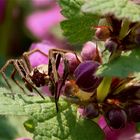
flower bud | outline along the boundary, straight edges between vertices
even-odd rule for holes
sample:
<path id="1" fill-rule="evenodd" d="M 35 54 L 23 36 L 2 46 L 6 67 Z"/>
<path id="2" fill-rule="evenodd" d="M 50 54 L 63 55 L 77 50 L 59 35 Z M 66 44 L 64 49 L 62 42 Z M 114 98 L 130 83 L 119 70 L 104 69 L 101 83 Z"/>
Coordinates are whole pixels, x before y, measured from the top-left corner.
<path id="1" fill-rule="evenodd" d="M 140 122 L 140 105 L 138 104 L 133 104 L 135 105 L 131 105 L 127 108 L 128 114 L 128 115 L 130 119 L 131 120 L 135 122 Z"/>
<path id="2" fill-rule="evenodd" d="M 95 43 L 90 41 L 88 41 L 83 47 L 81 52 L 81 56 L 83 61 L 90 60 L 95 60 L 99 62 L 101 62 L 101 59 L 100 52 Z"/>
<path id="3" fill-rule="evenodd" d="M 98 116 L 99 114 L 99 110 L 97 105 L 92 103 L 88 104 L 87 107 L 86 105 L 84 109 L 83 107 L 83 110 L 82 115 L 87 118 L 92 119 Z"/>
<path id="4" fill-rule="evenodd" d="M 75 55 L 77 54 L 72 53 L 68 52 L 70 53 L 66 53 L 65 56 L 69 63 L 69 69 L 72 74 L 76 68 L 80 63 L 80 62 L 77 56 Z"/>
<path id="5" fill-rule="evenodd" d="M 108 124 L 109 125 L 113 128 L 115 129 L 119 129 L 125 127 L 125 125 L 127 122 L 127 115 L 125 111 L 121 109 L 117 108 L 113 108 L 115 109 L 111 109 L 107 112 L 105 117 L 106 117 Z"/>
<path id="6" fill-rule="evenodd" d="M 94 89 L 96 89 L 100 83 L 102 79 L 102 78 L 95 75 L 95 73 L 99 65 L 100 64 L 95 61 L 86 61 L 81 63 L 80 63 L 74 72 L 75 77 L 76 79 L 76 83 L 81 89 L 85 91 L 90 92 L 94 91 Z"/>
<path id="7" fill-rule="evenodd" d="M 111 33 L 108 27 L 105 26 L 101 27 L 103 26 L 99 27 L 101 26 L 97 27 L 97 29 L 95 33 L 95 36 L 100 40 L 104 41 L 108 38 L 109 38 Z"/>
<path id="8" fill-rule="evenodd" d="M 106 49 L 110 52 L 112 53 L 113 52 L 118 48 L 118 42 L 115 40 L 111 38 L 110 38 L 106 40 L 105 43 L 105 49 Z"/>

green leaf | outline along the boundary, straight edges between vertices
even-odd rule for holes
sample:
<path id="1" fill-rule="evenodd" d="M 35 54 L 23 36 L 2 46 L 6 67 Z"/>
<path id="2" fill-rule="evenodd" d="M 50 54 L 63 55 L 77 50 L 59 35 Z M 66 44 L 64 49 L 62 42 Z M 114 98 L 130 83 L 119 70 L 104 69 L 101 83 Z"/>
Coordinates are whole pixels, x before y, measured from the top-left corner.
<path id="1" fill-rule="evenodd" d="M 65 17 L 70 18 L 77 16 L 82 15 L 81 8 L 81 7 L 84 2 L 84 0 L 59 0 L 58 3 L 59 1 L 59 5 L 60 5 L 62 10 L 61 11 L 61 12 Z"/>
<path id="2" fill-rule="evenodd" d="M 84 139 L 93 140 L 103 140 L 104 136 L 103 132 L 102 131 L 97 124 L 90 120 L 87 120 L 82 118 L 78 115 L 77 114 L 77 107 L 76 105 L 72 105 L 64 100 L 60 98 L 59 103 L 59 111 L 57 114 L 54 99 L 47 97 L 46 97 L 44 101 L 40 96 L 29 96 L 25 95 L 21 92 L 22 93 L 16 93 L 12 99 L 11 93 L 12 92 L 7 89 L 3 88 L 0 88 L 0 114 L 9 115 L 24 115 L 29 116 L 29 118 L 24 124 L 25 128 L 34 135 L 34 140 L 66 140 L 86 140 Z"/>
<path id="3" fill-rule="evenodd" d="M 61 28 L 63 29 L 65 37 L 66 36 L 70 42 L 77 44 L 82 44 L 88 41 L 93 39 L 94 34 L 95 30 L 93 30 L 92 26 L 97 26 L 98 24 L 99 18 L 97 16 L 93 15 L 82 15 L 84 16 L 74 17 L 69 19 L 62 22 L 61 23 Z"/>
<path id="4" fill-rule="evenodd" d="M 130 74 L 137 72 L 140 72 L 140 49 L 138 48 L 139 49 L 135 49 L 131 51 L 123 53 L 121 56 L 113 60 L 109 63 L 101 65 L 102 66 L 98 68 L 100 69 L 98 69 L 96 74 L 98 75 L 105 76 L 113 76 L 122 77 L 126 77 Z"/>
<path id="5" fill-rule="evenodd" d="M 49 102 L 44 104 L 41 104 L 42 108 L 39 112 L 31 112 L 31 117 L 28 122 L 29 127 L 32 126 L 34 126 L 35 127 L 31 129 L 34 130 L 34 140 L 79 140 L 86 140 L 84 139 L 93 140 L 103 140 L 104 135 L 103 134 L 101 130 L 97 125 L 97 124 L 92 121 L 84 119 L 80 118 L 82 117 L 77 116 L 77 108 L 75 105 L 71 105 L 65 101 L 61 99 L 60 98 L 59 105 L 59 112 L 57 113 L 53 102 Z M 29 126 L 29 122 L 31 122 L 30 124 Z M 28 127 L 25 128 L 28 129 Z M 37 126 L 36 124 L 37 122 Z"/>
<path id="6" fill-rule="evenodd" d="M 3 116 L 0 116 L 0 140 L 13 140 L 17 135 L 17 131 L 16 127 L 13 126 L 7 117 Z"/>
<path id="7" fill-rule="evenodd" d="M 88 0 L 90 1 L 86 1 L 86 2 L 82 7 L 82 11 L 86 13 L 89 13 L 102 15 L 113 14 L 118 18 L 123 19 L 123 18 L 127 18 L 131 21 L 133 22 L 140 21 L 140 5 L 138 5 L 133 2 L 129 0 Z"/>

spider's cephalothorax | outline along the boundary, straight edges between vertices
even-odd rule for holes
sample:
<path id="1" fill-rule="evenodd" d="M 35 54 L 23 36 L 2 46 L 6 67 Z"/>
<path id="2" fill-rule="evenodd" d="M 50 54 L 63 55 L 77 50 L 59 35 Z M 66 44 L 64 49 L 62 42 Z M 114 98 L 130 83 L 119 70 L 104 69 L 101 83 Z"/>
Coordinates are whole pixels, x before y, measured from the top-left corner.
<path id="1" fill-rule="evenodd" d="M 29 76 L 30 76 L 31 80 L 35 85 L 37 87 L 41 87 L 47 85 L 48 85 L 49 81 L 49 77 L 47 73 L 46 72 L 41 70 L 40 68 L 46 67 L 46 65 L 40 65 L 39 67 L 35 67 Z"/>

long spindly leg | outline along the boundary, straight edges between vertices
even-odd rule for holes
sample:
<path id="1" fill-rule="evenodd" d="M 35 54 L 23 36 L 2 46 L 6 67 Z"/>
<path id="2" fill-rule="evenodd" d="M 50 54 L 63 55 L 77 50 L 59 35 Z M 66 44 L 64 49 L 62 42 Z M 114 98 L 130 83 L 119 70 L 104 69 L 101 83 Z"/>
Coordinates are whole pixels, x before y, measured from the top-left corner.
<path id="1" fill-rule="evenodd" d="M 14 69 L 11 75 L 11 78 L 13 81 L 23 92 L 23 93 L 27 94 L 26 93 L 24 89 L 15 78 L 15 76 L 17 71 L 18 70 Z"/>
<path id="2" fill-rule="evenodd" d="M 24 82 L 26 83 L 33 89 L 44 99 L 45 99 L 43 95 L 41 94 L 33 84 L 34 83 L 30 83 L 30 79 L 28 78 L 29 79 L 26 78 L 27 74 L 25 75 L 23 74 L 27 72 L 26 71 L 21 62 L 22 61 L 17 61 L 19 60 L 15 61 L 14 60 L 14 65 L 17 71 L 21 77 Z M 23 71 L 24 69 L 24 73 Z"/>
<path id="3" fill-rule="evenodd" d="M 56 59 L 56 55 L 57 54 L 53 53 L 53 51 L 49 51 L 49 59 L 48 70 L 48 74 L 50 77 L 53 73 L 54 80 L 55 82 L 58 81 L 59 78 L 58 73 L 56 67 L 56 62 L 55 57 Z"/>
<path id="4" fill-rule="evenodd" d="M 10 64 L 13 64 L 14 60 L 15 59 L 11 59 L 7 61 L 4 66 L 0 69 L 0 73 L 5 81 L 10 90 L 12 91 L 12 89 L 11 84 L 10 84 L 6 75 L 5 72 L 7 68 Z"/>
<path id="5" fill-rule="evenodd" d="M 29 60 L 29 56 L 34 53 L 37 52 L 43 55 L 47 58 L 48 58 L 48 55 L 40 50 L 38 49 L 34 49 L 28 52 L 25 52 L 23 55 L 23 61 L 25 61 L 24 65 L 26 65 L 26 68 L 27 66 L 30 72 L 32 71 L 32 67 Z"/>
<path id="6" fill-rule="evenodd" d="M 57 71 L 60 63 L 61 62 L 61 58 L 65 57 L 65 55 L 64 57 L 65 53 L 73 53 L 77 59 L 77 62 L 78 60 L 80 64 L 81 61 L 78 57 L 76 53 L 73 51 L 67 50 L 56 48 L 52 49 L 50 49 L 49 52 L 49 60 L 48 73 L 50 76 L 50 73 L 57 73 L 55 76 L 58 81 L 58 77 L 60 77 L 56 75 L 58 75 Z"/>
<path id="7" fill-rule="evenodd" d="M 65 57 L 65 53 L 70 52 L 68 51 L 57 49 L 53 49 L 49 51 L 49 67 L 51 68 L 50 75 L 51 77 L 51 74 L 54 75 L 55 87 L 54 95 L 56 107 L 57 113 L 58 111 L 58 102 L 61 91 L 62 88 L 64 84 L 66 79 L 67 79 L 69 72 L 68 62 L 66 58 Z M 64 68 L 63 77 L 62 75 L 61 79 L 57 71 L 62 57 L 64 64 Z"/>
<path id="8" fill-rule="evenodd" d="M 46 98 L 38 91 L 36 87 L 31 84 L 33 83 L 31 83 L 24 77 L 22 78 L 24 82 L 25 82 L 31 87 L 44 99 Z"/>
<path id="9" fill-rule="evenodd" d="M 59 84 L 59 76 L 57 71 L 61 58 L 61 54 L 58 54 L 58 56 L 55 55 L 57 55 L 58 51 L 56 54 L 53 50 L 50 50 L 49 53 L 49 58 L 48 71 L 48 75 L 51 77 L 53 77 L 54 89 L 52 95 L 53 93 L 55 100 L 56 110 L 58 113 L 59 108 L 58 108 L 57 95 Z M 56 56 L 58 58 L 58 61 L 56 61 Z"/>
<path id="10" fill-rule="evenodd" d="M 58 92 L 57 99 L 58 102 L 59 98 L 59 97 L 61 93 L 62 88 L 64 85 L 67 78 L 69 74 L 69 70 L 68 61 L 63 55 L 64 66 L 64 70 L 61 82 Z"/>

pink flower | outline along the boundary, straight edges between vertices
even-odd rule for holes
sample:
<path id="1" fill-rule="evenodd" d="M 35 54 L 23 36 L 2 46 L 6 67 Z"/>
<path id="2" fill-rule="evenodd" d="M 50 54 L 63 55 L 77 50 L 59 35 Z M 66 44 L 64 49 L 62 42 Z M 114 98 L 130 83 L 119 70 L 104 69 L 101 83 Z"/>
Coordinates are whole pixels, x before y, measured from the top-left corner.
<path id="1" fill-rule="evenodd" d="M 108 126 L 106 122 L 104 117 L 101 117 L 98 122 L 98 123 L 103 130 L 105 134 L 106 138 L 105 140 L 131 140 L 131 139 L 136 133 L 136 127 L 135 123 L 127 123 L 127 124 L 124 128 L 120 129 L 113 129 Z"/>
<path id="2" fill-rule="evenodd" d="M 100 64 L 102 62 L 100 49 L 98 48 L 96 43 L 89 41 L 85 43 L 83 47 L 81 52 L 81 56 L 83 61 L 90 60 L 98 61 Z"/>
<path id="3" fill-rule="evenodd" d="M 48 57 L 47 57 L 43 55 L 38 52 L 34 52 L 36 53 L 31 54 L 29 58 L 30 60 L 30 64 L 31 62 L 32 67 L 35 67 L 42 64 L 48 64 Z M 47 41 L 43 41 L 39 43 L 33 43 L 30 48 L 30 50 L 37 49 L 41 50 L 43 52 L 48 56 L 49 49 L 56 48 L 58 48 L 49 42 Z"/>
<path id="4" fill-rule="evenodd" d="M 65 18 L 61 15 L 60 11 L 60 7 L 57 5 L 56 5 L 51 8 L 52 9 L 41 11 L 36 11 L 32 13 L 32 14 L 27 17 L 25 23 L 30 32 L 36 37 L 40 39 L 45 39 L 47 35 L 48 34 L 49 34 L 51 28 L 58 24 L 58 23 L 64 19 Z"/>

